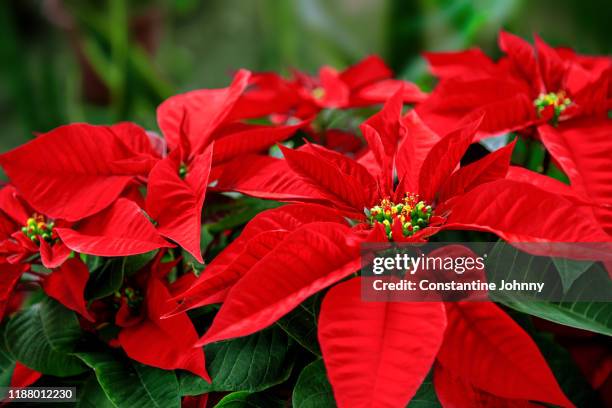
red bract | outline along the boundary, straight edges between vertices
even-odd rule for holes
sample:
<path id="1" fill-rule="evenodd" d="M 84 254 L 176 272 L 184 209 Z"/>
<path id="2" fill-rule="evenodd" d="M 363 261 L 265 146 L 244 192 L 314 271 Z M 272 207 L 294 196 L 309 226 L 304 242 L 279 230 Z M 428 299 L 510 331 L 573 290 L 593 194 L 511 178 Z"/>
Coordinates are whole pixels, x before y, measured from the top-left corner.
<path id="1" fill-rule="evenodd" d="M 0 190 L 0 200 L 3 205 L 0 214 L 5 228 L 12 232 L 0 238 L 0 259 L 15 264 L 26 261 L 30 256 L 40 254 L 41 263 L 50 269 L 60 266 L 70 255 L 71 250 L 82 253 L 103 256 L 125 256 L 138 254 L 159 248 L 169 246 L 159 235 L 136 204 L 126 199 L 120 199 L 103 211 L 76 223 L 59 220 L 53 220 L 42 214 L 35 213 L 20 197 L 14 187 L 8 186 Z"/>
<path id="2" fill-rule="evenodd" d="M 145 132 L 137 126 L 128 123 L 111 126 L 95 126 L 84 124 L 78 124 L 63 126 L 41 135 L 32 141 L 0 156 L 0 163 L 13 184 L 28 203 L 38 212 L 52 218 L 76 221 L 92 215 L 106 208 L 118 198 L 131 181 L 138 177 L 146 176 L 159 156 L 154 150 Z"/>
<path id="3" fill-rule="evenodd" d="M 323 108 L 344 109 L 383 103 L 401 88 L 402 92 L 402 100 L 406 103 L 420 102 L 428 96 L 415 85 L 409 82 L 393 79 L 393 73 L 378 56 L 369 56 L 358 63 L 340 72 L 327 66 L 321 68 L 316 78 L 294 70 L 294 78 L 288 81 L 273 73 L 254 74 L 249 84 L 250 88 L 239 100 L 236 107 L 237 113 L 246 112 L 253 116 L 274 113 L 301 118 L 310 118 Z"/>
<path id="4" fill-rule="evenodd" d="M 86 265 L 79 259 L 73 258 L 68 260 L 46 278 L 43 282 L 43 288 L 48 296 L 55 299 L 61 303 L 66 307 L 78 313 L 86 319 L 90 321 L 95 321 L 88 311 L 84 295 L 85 289 L 89 276 L 89 271 Z"/>
<path id="5" fill-rule="evenodd" d="M 570 126 L 563 124 L 556 128 L 549 126 L 542 126 L 539 130 L 540 138 L 555 161 L 570 179 L 571 187 L 577 195 L 585 197 L 594 203 L 593 210 L 596 216 L 600 221 L 602 226 L 608 233 L 612 235 L 612 183 L 609 182 L 612 178 L 612 121 L 605 119 L 597 121 L 585 120 L 577 121 Z"/>
<path id="6" fill-rule="evenodd" d="M 535 47 L 512 34 L 500 32 L 499 45 L 506 56 L 495 63 L 479 50 L 470 50 L 461 52 L 429 53 L 425 55 L 434 73 L 441 81 L 430 97 L 415 109 L 427 124 L 438 132 L 445 133 L 454 127 L 456 122 L 467 114 L 479 111 L 485 112 L 486 116 L 479 130 L 478 137 L 485 137 L 511 131 L 522 131 L 547 122 L 556 123 L 572 122 L 577 118 L 605 118 L 612 96 L 609 92 L 609 84 L 612 61 L 609 57 L 585 57 L 577 55 L 567 49 L 553 49 L 536 36 Z"/>
<path id="7" fill-rule="evenodd" d="M 119 298 L 120 306 L 115 319 L 116 324 L 122 328 L 118 337 L 118 343 L 125 351 L 129 357 L 144 364 L 168 370 L 181 369 L 189 371 L 209 381 L 211 381 L 206 371 L 204 353 L 201 347 L 195 348 L 194 345 L 198 339 L 197 333 L 186 313 L 181 313 L 169 318 L 160 318 L 173 306 L 169 301 L 171 296 L 166 281 L 166 275 L 176 263 L 161 263 L 163 252 L 160 252 L 150 265 L 126 282 L 119 292 Z"/>

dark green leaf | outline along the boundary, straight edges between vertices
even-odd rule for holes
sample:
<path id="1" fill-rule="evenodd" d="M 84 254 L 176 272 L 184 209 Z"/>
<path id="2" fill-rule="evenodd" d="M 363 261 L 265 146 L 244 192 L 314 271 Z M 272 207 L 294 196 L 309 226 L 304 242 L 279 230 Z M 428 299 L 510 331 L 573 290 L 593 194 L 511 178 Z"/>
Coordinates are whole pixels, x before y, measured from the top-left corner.
<path id="1" fill-rule="evenodd" d="M 68 354 L 74 347 L 80 336 L 80 328 L 75 314 L 55 301 L 48 298 L 17 314 L 8 322 L 5 333 L 5 338 L 7 349 L 14 358 L 29 367 L 43 373 L 61 377 L 75 375 L 85 371 L 86 367 L 82 365 L 78 359 Z"/>
<path id="2" fill-rule="evenodd" d="M 131 256 L 123 258 L 123 272 L 124 276 L 129 276 L 139 271 L 155 258 L 158 252 L 157 249 L 153 251 L 147 252 L 142 254 Z"/>
<path id="3" fill-rule="evenodd" d="M 408 405 L 408 408 L 441 408 L 442 406 L 439 401 L 436 394 L 433 382 L 433 376 L 431 372 L 423 382 L 412 399 Z"/>
<path id="4" fill-rule="evenodd" d="M 101 352 L 93 352 L 89 353 L 75 353 L 83 362 L 93 369 L 100 385 L 109 400 L 119 408 L 180 407 L 180 399 L 178 389 L 178 383 L 174 372 L 151 367 L 134 362 L 128 362 L 117 359 L 112 354 Z"/>
<path id="5" fill-rule="evenodd" d="M 87 283 L 85 291 L 85 298 L 88 300 L 94 300 L 103 298 L 112 294 L 119 290 L 123 282 L 124 273 L 123 270 L 123 260 L 118 258 L 107 261 L 103 266 L 93 271 Z"/>
<path id="6" fill-rule="evenodd" d="M 299 376 L 293 392 L 292 401 L 294 408 L 332 408 L 336 406 L 331 385 L 328 380 L 323 360 L 319 359 L 310 364 L 303 369 Z"/>
<path id="7" fill-rule="evenodd" d="M 84 384 L 82 388 L 78 389 L 77 395 L 78 401 L 75 405 L 76 408 L 114 408 L 115 406 L 108 398 L 99 384 L 96 377 L 92 375 Z"/>
<path id="8" fill-rule="evenodd" d="M 215 405 L 215 408 L 282 408 L 286 406 L 283 401 L 261 393 L 251 393 L 244 391 L 232 393 L 226 396 Z"/>
<path id="9" fill-rule="evenodd" d="M 535 301 L 531 298 L 526 298 L 518 292 L 502 292 L 496 291 L 491 293 L 492 299 L 516 310 L 561 324 L 607 335 L 612 335 L 612 302 L 577 302 L 573 301 L 557 302 Z M 519 271 L 523 276 L 521 281 L 530 282 L 550 282 L 552 275 L 557 273 L 551 258 L 543 257 L 538 257 L 519 251 L 513 247 L 505 244 L 498 244 L 491 252 L 487 262 L 487 274 L 490 281 L 498 281 L 499 274 L 506 274 L 508 270 Z M 551 288 L 552 295 L 558 298 L 577 299 L 579 295 L 588 291 L 602 293 L 609 292 L 611 283 L 607 273 L 600 264 L 596 262 L 588 271 L 577 278 L 568 292 L 564 296 L 559 282 L 556 286 Z"/>
<path id="10" fill-rule="evenodd" d="M 318 341 L 317 334 L 317 311 L 319 304 L 319 300 L 320 296 L 314 295 L 303 302 L 295 309 L 281 319 L 277 321 L 278 326 L 282 328 L 288 335 L 302 346 L 317 356 L 321 356 L 321 352 Z"/>
<path id="11" fill-rule="evenodd" d="M 185 372 L 180 372 L 179 379 L 182 395 L 195 395 L 215 391 L 245 391 L 254 392 L 263 390 L 286 380 L 290 374 L 294 363 L 289 352 L 290 341 L 281 330 L 271 328 L 250 336 L 212 344 L 205 347 L 207 369 L 213 381 L 209 384 L 199 377 Z"/>
<path id="12" fill-rule="evenodd" d="M 10 382 L 15 365 L 14 359 L 7 350 L 4 339 L 5 324 L 0 327 L 0 387 L 8 387 L 10 384 Z"/>
<path id="13" fill-rule="evenodd" d="M 568 292 L 571 287 L 576 280 L 594 264 L 590 261 L 581 261 L 562 258 L 553 258 L 553 262 L 560 276 L 564 293 Z"/>

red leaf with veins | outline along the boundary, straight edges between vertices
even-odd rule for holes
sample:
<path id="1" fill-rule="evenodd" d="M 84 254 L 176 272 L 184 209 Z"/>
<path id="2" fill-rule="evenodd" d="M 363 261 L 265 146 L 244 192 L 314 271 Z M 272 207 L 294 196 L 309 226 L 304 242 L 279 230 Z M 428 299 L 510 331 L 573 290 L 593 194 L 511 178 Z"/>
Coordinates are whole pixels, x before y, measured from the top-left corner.
<path id="1" fill-rule="evenodd" d="M 126 199 L 119 199 L 112 206 L 101 212 L 84 220 L 72 228 L 54 228 L 65 245 L 76 252 L 100 256 L 126 256 L 139 254 L 151 251 L 158 248 L 171 246 L 159 234 L 137 205 Z"/>
<path id="2" fill-rule="evenodd" d="M 559 195 L 566 199 L 571 200 L 583 205 L 591 205 L 591 203 L 585 198 L 579 196 L 577 191 L 570 186 L 560 181 L 549 176 L 538 173 L 519 166 L 509 166 L 508 172 L 506 176 L 507 179 L 530 184 L 548 192 Z"/>
<path id="3" fill-rule="evenodd" d="M 386 407 L 393 408 L 407 405 L 429 372 L 442 341 L 446 323 L 446 317 L 443 304 L 422 302 L 365 302 L 361 300 L 361 278 L 355 278 L 331 288 L 322 303 L 318 326 L 318 335 L 327 372 L 339 407 Z"/>
<path id="4" fill-rule="evenodd" d="M 76 221 L 96 213 L 110 205 L 116 199 L 135 176 L 145 176 L 151 168 L 156 157 L 151 156 L 150 148 L 145 148 L 146 144 L 134 142 L 132 137 L 141 139 L 147 137 L 142 129 L 133 127 L 126 133 L 126 125 L 117 125 L 112 127 L 81 124 L 73 124 L 59 127 L 11 151 L 0 156 L 0 163 L 11 180 L 28 203 L 38 211 L 49 217 Z M 144 150 L 132 150 L 140 147 Z"/>
<path id="5" fill-rule="evenodd" d="M 497 68 L 492 60 L 481 50 L 477 48 L 468 49 L 468 50 L 453 52 L 427 52 L 423 54 L 429 65 L 430 70 L 432 74 L 440 79 L 448 79 L 458 77 L 464 80 L 468 80 L 485 78 L 497 72 Z"/>
<path id="6" fill-rule="evenodd" d="M 160 318 L 168 311 L 170 296 L 169 291 L 160 280 L 150 276 L 145 297 L 147 317 L 140 323 L 122 329 L 118 338 L 119 343 L 129 357 L 144 364 L 168 370 L 183 369 L 201 377 L 210 382 L 210 378 L 206 371 L 204 353 L 202 347 L 193 347 L 198 338 L 196 330 L 186 313 L 179 314 L 165 319 Z"/>
<path id="7" fill-rule="evenodd" d="M 195 289 L 201 281 L 205 282 L 208 274 L 212 274 L 224 269 L 231 264 L 236 257 L 244 251 L 249 241 L 263 232 L 280 231 L 292 231 L 307 223 L 316 222 L 335 222 L 347 225 L 346 221 L 342 215 L 332 209 L 323 206 L 312 204 L 291 204 L 277 208 L 267 210 L 256 215 L 245 227 L 239 237 L 230 244 L 219 254 L 215 257 L 207 267 L 206 271 L 190 290 Z M 185 297 L 189 291 L 184 293 Z"/>
<path id="8" fill-rule="evenodd" d="M 94 318 L 90 315 L 85 302 L 84 293 L 86 285 L 90 275 L 87 266 L 79 258 L 72 258 L 63 263 L 59 268 L 54 270 L 43 282 L 43 288 L 46 294 L 59 302 L 67 308 L 76 312 L 88 320 L 93 322 Z"/>
<path id="9" fill-rule="evenodd" d="M 319 155 L 315 155 L 304 151 L 289 149 L 280 147 L 290 168 L 301 177 L 337 208 L 360 213 L 363 209 L 372 203 L 372 198 L 377 192 L 376 182 L 361 165 L 351 160 L 343 160 L 345 165 L 341 168 L 336 161 L 332 161 Z"/>
<path id="10" fill-rule="evenodd" d="M 222 89 L 206 89 L 193 91 L 173 96 L 165 100 L 157 109 L 158 124 L 171 148 L 177 148 L 180 143 L 181 133 L 185 132 L 194 155 L 202 153 L 207 146 L 212 141 L 211 134 L 222 124 L 229 114 L 240 96 L 246 88 L 251 74 L 246 70 L 238 70 L 230 86 Z"/>
<path id="11" fill-rule="evenodd" d="M 607 242 L 610 238 L 599 227 L 597 222 L 587 209 L 578 207 L 575 203 L 526 183 L 509 180 L 500 180 L 480 185 L 472 190 L 445 203 L 443 209 L 438 209 L 440 213 L 449 212 L 446 224 L 441 227 L 448 229 L 469 229 L 493 232 L 505 240 L 511 242 L 538 242 L 542 241 L 557 242 Z"/>
<path id="12" fill-rule="evenodd" d="M 473 140 L 475 134 L 482 120 L 482 116 L 476 120 L 468 122 L 468 124 L 444 137 L 432 147 L 424 160 L 419 173 L 419 194 L 421 198 L 427 201 L 432 202 L 442 184 L 451 174 L 459 164 L 461 159 Z"/>
<path id="13" fill-rule="evenodd" d="M 572 186 L 581 196 L 589 197 L 594 203 L 603 205 L 594 210 L 603 227 L 608 233 L 612 234 L 612 175 L 612 121 L 607 119 L 597 120 L 588 119 L 580 121 L 573 121 L 571 128 L 561 125 L 558 129 L 547 125 L 539 127 L 539 132 L 542 141 L 554 159 L 568 176 Z"/>
<path id="14" fill-rule="evenodd" d="M 447 303 L 448 323 L 445 339 L 438 355 L 438 360 L 444 369 L 448 370 L 454 376 L 469 382 L 472 386 L 499 397 L 526 400 L 534 400 L 567 407 L 573 407 L 557 383 L 554 376 L 536 345 L 526 332 L 496 305 L 488 302 L 463 302 L 459 303 Z"/>
<path id="15" fill-rule="evenodd" d="M 440 201 L 445 201 L 454 196 L 462 194 L 481 184 L 499 179 L 503 179 L 507 174 L 511 157 L 516 141 L 516 140 L 511 143 L 487 155 L 481 159 L 457 170 L 453 173 L 442 187 L 439 196 Z"/>
<path id="16" fill-rule="evenodd" d="M 395 155 L 399 141 L 405 134 L 406 130 L 401 118 L 403 105 L 402 98 L 402 91 L 400 90 L 391 96 L 380 111 L 369 118 L 362 124 L 362 131 L 364 126 L 369 126 L 377 132 L 383 145 L 386 156 L 392 159 Z"/>
<path id="17" fill-rule="evenodd" d="M 406 191 L 417 192 L 419 187 L 419 175 L 423 162 L 434 145 L 440 140 L 440 136 L 427 127 L 422 121 L 415 111 L 412 111 L 402 119 L 406 128 L 406 135 L 399 145 L 395 162 L 400 185 L 401 194 Z"/>
<path id="18" fill-rule="evenodd" d="M 181 166 L 179 151 L 175 150 L 170 156 L 160 161 L 150 172 L 146 202 L 147 213 L 158 223 L 158 230 L 160 234 L 174 241 L 195 257 L 198 262 L 204 263 L 201 253 L 200 243 L 201 239 L 201 216 L 211 168 L 213 149 L 211 146 L 201 154 L 194 157 L 187 167 L 185 177 L 181 178 L 179 173 Z"/>
<path id="19" fill-rule="evenodd" d="M 307 124 L 307 122 L 301 122 L 297 124 L 289 126 L 250 126 L 246 129 L 235 132 L 223 137 L 218 138 L 215 142 L 214 157 L 214 164 L 216 165 L 234 158 L 253 153 L 258 153 L 263 150 L 267 150 L 271 145 L 283 141 L 292 135 L 299 129 Z"/>
<path id="20" fill-rule="evenodd" d="M 346 225 L 346 221 L 341 214 L 323 206 L 307 204 L 293 204 L 265 211 L 257 215 L 246 226 L 239 237 L 214 258 L 200 277 L 186 290 L 174 297 L 184 301 L 172 313 L 188 310 L 202 305 L 224 301 L 229 289 L 254 265 L 253 261 L 259 261 L 279 243 L 279 239 L 303 225 L 313 222 L 334 222 Z M 257 250 L 257 255 L 249 254 L 253 250 Z"/>
<path id="21" fill-rule="evenodd" d="M 290 311 L 309 296 L 355 272 L 360 267 L 359 242 L 348 227 L 335 223 L 316 222 L 299 228 L 291 233 L 271 252 L 254 265 L 248 273 L 234 285 L 208 331 L 198 344 L 206 344 L 222 340 L 248 335 L 268 326 Z"/>
<path id="22" fill-rule="evenodd" d="M 214 189 L 224 191 L 235 191 L 255 197 L 281 201 L 325 202 L 326 198 L 321 192 L 294 172 L 289 166 L 286 160 L 265 156 L 246 156 L 231 162 L 223 166 L 223 170 Z"/>
<path id="23" fill-rule="evenodd" d="M 248 273 L 253 266 L 265 256 L 274 250 L 279 243 L 286 237 L 289 232 L 281 230 L 275 230 L 260 233 L 248 241 L 244 246 L 244 250 L 235 256 L 231 263 L 223 267 L 218 267 L 214 259 L 198 280 L 186 291 L 180 295 L 184 300 L 171 314 L 188 310 L 210 304 L 223 302 L 232 286 Z"/>
<path id="24" fill-rule="evenodd" d="M 509 59 L 513 62 L 513 67 L 524 80 L 531 85 L 532 89 L 537 93 L 544 90 L 539 68 L 535 53 L 531 44 L 516 35 L 506 32 L 500 31 L 498 40 L 499 48 L 507 54 Z"/>

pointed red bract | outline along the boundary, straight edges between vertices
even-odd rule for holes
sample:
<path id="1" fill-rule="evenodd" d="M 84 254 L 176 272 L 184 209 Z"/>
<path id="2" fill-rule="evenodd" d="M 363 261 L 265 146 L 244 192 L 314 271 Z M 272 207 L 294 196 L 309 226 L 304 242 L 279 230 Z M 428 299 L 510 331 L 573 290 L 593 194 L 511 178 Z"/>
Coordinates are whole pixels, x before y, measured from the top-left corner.
<path id="1" fill-rule="evenodd" d="M 203 153 L 194 157 L 192 161 L 186 168 L 186 173 L 183 179 L 179 174 L 181 166 L 180 158 L 174 154 L 159 162 L 150 172 L 146 202 L 146 206 L 149 216 L 156 221 L 159 233 L 177 243 L 194 257 L 199 263 L 204 263 L 200 249 L 201 229 L 201 217 L 212 161 L 212 145 Z"/>
<path id="2" fill-rule="evenodd" d="M 110 207 L 94 216 L 88 218 L 72 228 L 55 228 L 57 234 L 68 248 L 80 253 L 102 256 L 126 256 L 139 254 L 163 247 L 171 247 L 159 234 L 137 205 L 126 199 L 119 199 Z"/>
<path id="3" fill-rule="evenodd" d="M 432 147 L 422 164 L 419 176 L 419 194 L 421 198 L 432 202 L 438 190 L 456 168 L 459 164 L 461 159 L 472 142 L 476 131 L 482 120 L 482 116 L 477 119 L 470 122 L 465 126 L 444 137 Z"/>
<path id="4" fill-rule="evenodd" d="M 239 97 L 246 88 L 251 72 L 244 70 L 240 70 L 236 74 L 232 83 L 229 87 L 220 89 L 208 89 L 192 91 L 187 93 L 173 96 L 165 100 L 158 108 L 157 113 L 158 123 L 169 145 L 173 149 L 178 148 L 182 132 L 187 136 L 191 149 L 191 153 L 195 155 L 202 153 L 212 141 L 211 135 L 226 119 Z"/>
<path id="5" fill-rule="evenodd" d="M 500 180 L 483 184 L 466 193 L 450 201 L 442 211 L 449 213 L 444 228 L 453 229 L 472 229 L 492 232 L 509 242 L 606 242 L 610 239 L 585 208 L 577 207 L 575 203 L 526 183 L 509 180 Z"/>
<path id="6" fill-rule="evenodd" d="M 119 343 L 129 357 L 142 363 L 167 370 L 181 369 L 186 370 L 201 377 L 210 382 L 210 378 L 206 371 L 204 352 L 201 347 L 193 347 L 198 338 L 197 333 L 187 314 L 183 313 L 164 319 L 160 318 L 168 311 L 170 296 L 169 291 L 159 279 L 150 276 L 145 297 L 146 303 L 146 317 L 141 323 L 122 328 L 118 339 Z"/>
<path id="7" fill-rule="evenodd" d="M 505 146 L 477 161 L 459 169 L 451 175 L 443 185 L 439 194 L 440 201 L 444 201 L 454 196 L 462 194 L 469 191 L 480 184 L 504 178 L 508 171 L 511 157 L 516 141 Z"/>
<path id="8" fill-rule="evenodd" d="M 360 267 L 359 243 L 349 228 L 336 223 L 317 222 L 303 226 L 291 233 L 271 252 L 254 265 L 248 273 L 234 285 L 208 331 L 198 344 L 206 344 L 222 340 L 248 335 L 268 326 L 290 311 L 309 296 L 355 272 Z"/>
<path id="9" fill-rule="evenodd" d="M 438 360 L 442 366 L 455 376 L 486 392 L 503 398 L 540 401 L 565 407 L 574 407 L 563 393 L 549 367 L 533 341 L 512 319 L 493 303 L 485 302 L 447 303 L 448 324 L 444 342 L 438 355 Z"/>
<path id="10" fill-rule="evenodd" d="M 362 209 L 369 205 L 377 192 L 376 181 L 357 163 L 351 160 L 343 160 L 343 169 L 337 163 L 326 158 L 303 151 L 281 148 L 290 168 L 324 196 L 328 200 L 338 208 L 347 210 Z"/>
<path id="11" fill-rule="evenodd" d="M 224 191 L 235 191 L 255 197 L 281 201 L 326 202 L 326 196 L 316 188 L 292 171 L 286 160 L 265 156 L 247 156 L 225 165 L 215 188 Z"/>
<path id="12" fill-rule="evenodd" d="M 361 300 L 361 278 L 355 278 L 331 288 L 322 303 L 318 326 L 318 336 L 325 364 L 338 406 L 355 408 L 364 407 L 402 407 L 407 405 L 429 372 L 442 341 L 446 323 L 446 317 L 443 304 L 422 302 L 365 302 Z"/>
<path id="13" fill-rule="evenodd" d="M 593 210 L 607 233 L 612 234 L 612 172 L 612 120 L 584 120 L 579 122 L 574 122 L 572 127 L 559 126 L 559 129 L 548 126 L 542 126 L 539 131 L 542 141 L 552 156 L 569 178 L 572 186 L 580 195 L 588 197 L 595 204 L 602 204 Z"/>
<path id="14" fill-rule="evenodd" d="M 85 288 L 90 275 L 87 266 L 80 259 L 72 258 L 62 264 L 59 268 L 54 270 L 43 282 L 43 289 L 48 296 L 56 300 L 66 307 L 78 313 L 85 318 L 93 322 L 94 318 L 89 313 L 84 296 Z"/>
<path id="15" fill-rule="evenodd" d="M 122 126 L 114 127 L 74 124 L 57 128 L 36 138 L 32 141 L 0 156 L 0 164 L 26 201 L 36 210 L 52 218 L 59 218 L 71 221 L 76 221 L 96 213 L 112 204 L 135 176 L 145 176 L 151 168 L 156 158 L 151 155 L 151 149 L 140 143 L 122 139 L 134 133 L 134 129 L 127 134 Z M 137 128 L 140 140 L 147 137 L 142 129 Z"/>
<path id="16" fill-rule="evenodd" d="M 223 252 L 214 258 L 199 278 L 186 290 L 176 296 L 177 299 L 183 299 L 182 303 L 173 313 L 187 310 L 207 304 L 221 302 L 225 299 L 229 290 L 237 281 L 249 271 L 252 266 L 275 248 L 288 233 L 306 224 L 313 222 L 335 222 L 341 224 L 346 224 L 344 217 L 339 213 L 322 206 L 307 204 L 293 204 L 262 212 L 249 222 L 238 238 L 225 248 Z"/>
<path id="17" fill-rule="evenodd" d="M 43 374 L 31 369 L 24 365 L 19 362 L 16 362 L 11 378 L 10 383 L 10 387 L 27 387 L 31 385 L 37 381 Z"/>

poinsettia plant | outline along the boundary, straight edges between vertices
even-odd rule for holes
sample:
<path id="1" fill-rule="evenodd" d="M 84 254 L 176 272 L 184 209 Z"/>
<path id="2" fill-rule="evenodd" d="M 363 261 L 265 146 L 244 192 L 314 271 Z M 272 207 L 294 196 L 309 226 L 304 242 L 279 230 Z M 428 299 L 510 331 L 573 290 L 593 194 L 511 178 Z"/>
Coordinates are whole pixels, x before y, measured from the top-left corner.
<path id="1" fill-rule="evenodd" d="M 612 354 L 610 346 L 612 303 L 525 302 L 518 298 L 471 302 L 368 302 L 361 297 L 363 244 L 501 240 L 510 243 L 612 243 L 612 126 L 610 122 L 612 59 L 579 55 L 568 49 L 554 49 L 536 37 L 535 46 L 508 33 L 500 33 L 500 46 L 506 55 L 496 62 L 478 50 L 425 55 L 439 83 L 429 95 L 412 83 L 397 79 L 379 57 L 371 56 L 342 71 L 323 66 L 315 77 L 297 71 L 290 77 L 239 70 L 227 88 L 197 90 L 169 97 L 157 110 L 159 133 L 128 122 L 107 126 L 69 123 L 0 156 L 8 181 L 0 188 L 0 386 L 76 386 L 78 405 L 129 407 L 247 407 L 342 407 L 603 406 L 611 402 Z M 584 248 L 551 270 L 570 286 L 588 272 L 612 272 L 610 257 Z M 558 256 L 552 245 L 523 256 Z M 329 118 L 341 112 L 359 127 Z M 502 136 L 504 142 L 495 149 L 486 139 Z M 545 154 L 528 159 L 535 145 Z"/>

